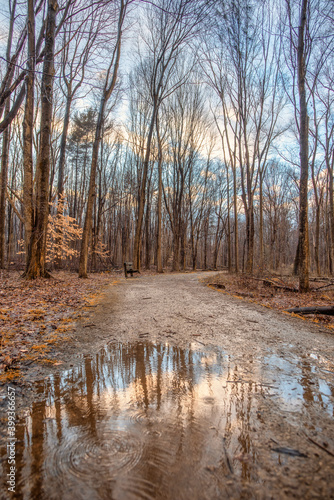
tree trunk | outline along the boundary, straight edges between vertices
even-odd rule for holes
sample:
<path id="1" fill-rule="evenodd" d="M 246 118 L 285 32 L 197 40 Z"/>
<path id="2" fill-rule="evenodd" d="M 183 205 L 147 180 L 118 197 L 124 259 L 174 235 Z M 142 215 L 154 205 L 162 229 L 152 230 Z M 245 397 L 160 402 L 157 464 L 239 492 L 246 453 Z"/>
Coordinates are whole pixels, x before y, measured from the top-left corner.
<path id="1" fill-rule="evenodd" d="M 319 276 L 321 275 L 320 262 L 319 252 L 320 246 L 320 206 L 321 205 L 317 204 L 316 209 L 316 219 L 315 238 L 315 242 L 314 255 L 317 275 Z"/>
<path id="2" fill-rule="evenodd" d="M 87 204 L 86 215 L 83 229 L 79 265 L 79 278 L 87 278 L 88 253 L 89 241 L 91 235 L 93 210 L 96 186 L 96 176 L 98 157 L 99 148 L 102 137 L 102 127 L 104 118 L 104 114 L 106 102 L 106 94 L 104 93 L 100 103 L 99 115 L 98 116 L 93 146 L 91 166 L 89 187 Z"/>
<path id="3" fill-rule="evenodd" d="M 25 238 L 26 264 L 28 266 L 28 256 L 34 218 L 33 207 L 33 138 L 34 116 L 34 86 L 35 54 L 35 25 L 34 0 L 28 0 L 28 20 L 27 24 L 28 36 L 28 62 L 27 60 L 28 73 L 26 79 L 26 96 L 25 111 L 23 123 L 23 159 L 24 171 L 23 190 L 24 212 Z"/>
<path id="4" fill-rule="evenodd" d="M 186 248 L 185 250 L 186 242 L 186 228 L 184 227 L 183 226 L 187 226 L 185 220 L 182 224 L 182 226 L 180 237 L 180 260 L 181 268 L 184 272 L 186 269 Z"/>
<path id="5" fill-rule="evenodd" d="M 46 238 L 49 209 L 49 182 L 50 160 L 51 127 L 52 117 L 52 95 L 54 68 L 54 55 L 56 19 L 58 6 L 56 0 L 48 0 L 48 8 L 45 43 L 45 50 L 42 81 L 41 92 L 41 122 L 40 149 L 38 157 L 36 172 L 37 178 L 37 196 L 36 211 L 33 230 L 29 247 L 29 252 L 25 276 L 29 279 L 33 279 L 39 277 L 50 277 L 45 267 L 46 249 Z"/>
<path id="6" fill-rule="evenodd" d="M 262 274 L 264 269 L 264 252 L 263 229 L 263 176 L 262 171 L 260 168 L 259 179 L 259 255 L 259 270 L 260 274 Z"/>
<path id="7" fill-rule="evenodd" d="M 148 199 L 146 208 L 145 221 L 145 267 L 146 269 L 150 269 L 151 254 L 150 249 L 151 249 L 150 228 L 150 214 L 151 206 L 149 198 L 150 194 L 150 182 L 149 180 L 148 187 Z"/>
<path id="8" fill-rule="evenodd" d="M 1 170 L 1 180 L 0 203 L 0 267 L 2 270 L 5 266 L 5 231 L 6 209 L 7 178 L 8 176 L 9 150 L 9 145 L 10 127 L 7 127 L 2 135 L 2 147 Z M 6 113 L 9 108 L 9 97 L 5 107 Z"/>
<path id="9" fill-rule="evenodd" d="M 162 153 L 161 140 L 159 130 L 159 124 L 158 115 L 157 113 L 156 122 L 156 126 L 158 149 L 158 208 L 157 206 L 158 212 L 157 237 L 157 273 L 163 273 L 162 258 Z"/>
<path id="10" fill-rule="evenodd" d="M 233 198 L 234 214 L 234 246 L 235 270 L 236 275 L 239 271 L 239 256 L 238 235 L 238 219 L 237 198 L 237 190 L 236 167 L 234 164 L 233 173 L 233 192 L 234 200 Z"/>
<path id="11" fill-rule="evenodd" d="M 319 314 L 330 315 L 334 316 L 334 306 L 324 307 L 320 307 L 316 306 L 314 307 L 299 307 L 288 309 L 287 308 L 287 312 L 289 312 L 301 314 Z"/>
<path id="12" fill-rule="evenodd" d="M 326 160 L 328 170 L 329 180 L 329 221 L 330 229 L 329 227 L 330 241 L 329 255 L 330 257 L 330 267 L 331 265 L 330 273 L 334 276 L 334 182 L 333 178 L 334 166 L 334 151 L 333 151 L 331 160 L 327 157 L 327 162 Z"/>
<path id="13" fill-rule="evenodd" d="M 253 201 L 251 197 L 246 215 L 246 222 L 247 244 L 247 249 L 246 272 L 250 275 L 253 271 L 254 247 L 254 214 Z"/>
<path id="14" fill-rule="evenodd" d="M 5 268 L 5 231 L 6 209 L 7 187 L 8 168 L 9 160 L 9 153 L 10 131 L 9 126 L 4 129 L 2 137 L 2 147 L 1 170 L 0 208 L 0 268 Z M 5 90 L 9 88 L 11 84 L 15 67 L 16 66 L 11 67 L 10 61 L 15 17 L 16 4 L 16 0 L 14 0 L 13 4 L 11 7 L 9 31 L 6 52 L 7 66 L 8 80 L 6 84 Z M 7 116 L 10 111 L 10 95 L 5 102 L 5 115 Z"/>
<path id="15" fill-rule="evenodd" d="M 228 168 L 226 165 L 227 192 L 227 241 L 228 263 L 228 271 L 231 272 L 232 270 L 232 261 L 231 242 L 231 232 L 230 211 L 230 193 L 229 188 L 230 190 L 229 175 Z M 216 263 L 217 259 L 216 257 L 214 264 L 214 268 L 216 268 Z M 216 255 L 216 251 L 215 249 L 215 253 Z"/>
<path id="16" fill-rule="evenodd" d="M 65 113 L 63 125 L 60 148 L 58 172 L 58 178 L 57 191 L 58 195 L 57 210 L 57 217 L 59 221 L 57 228 L 56 246 L 58 249 L 58 254 L 56 260 L 57 267 L 61 267 L 61 253 L 62 239 L 63 229 L 60 223 L 62 217 L 64 213 L 64 202 L 65 202 L 63 194 L 64 192 L 64 176 L 65 158 L 67 137 L 70 118 L 70 114 L 72 99 L 72 93 L 70 88 L 67 95 Z"/>
<path id="17" fill-rule="evenodd" d="M 146 151 L 144 160 L 142 177 L 141 182 L 139 197 L 138 217 L 136 227 L 134 242 L 134 268 L 140 270 L 141 262 L 141 246 L 142 226 L 145 206 L 146 196 L 146 189 L 148 170 L 153 133 L 156 121 L 157 106 L 157 102 L 154 102 L 149 130 L 147 140 L 146 147 Z"/>
<path id="18" fill-rule="evenodd" d="M 179 225 L 176 221 L 173 237 L 173 257 L 172 270 L 175 271 L 179 271 L 180 267 L 179 268 L 180 260 L 179 262 L 180 244 L 180 236 Z"/>
<path id="19" fill-rule="evenodd" d="M 308 0 L 302 0 L 300 24 L 298 30 L 298 51 L 297 55 L 298 65 L 298 87 L 300 107 L 300 171 L 300 193 L 299 210 L 300 214 L 299 227 L 299 289 L 301 293 L 309 291 L 309 245 L 308 222 L 308 121 L 305 82 L 306 71 L 305 62 L 305 53 L 304 40 L 307 12 L 307 4 Z"/>

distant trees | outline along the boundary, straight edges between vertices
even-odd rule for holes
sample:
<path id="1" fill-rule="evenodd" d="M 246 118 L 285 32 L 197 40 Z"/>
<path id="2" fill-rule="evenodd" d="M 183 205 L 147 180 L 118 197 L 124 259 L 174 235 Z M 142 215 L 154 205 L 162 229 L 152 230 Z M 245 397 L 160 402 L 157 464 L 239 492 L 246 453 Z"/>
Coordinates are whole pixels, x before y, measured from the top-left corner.
<path id="1" fill-rule="evenodd" d="M 87 278 L 88 247 L 91 231 L 92 221 L 93 205 L 96 187 L 96 174 L 99 150 L 102 139 L 103 127 L 105 116 L 105 112 L 107 104 L 114 90 L 116 85 L 121 54 L 121 46 L 123 26 L 128 6 L 132 0 L 119 0 L 118 13 L 117 29 L 115 35 L 114 45 L 109 65 L 107 69 L 97 118 L 94 142 L 93 143 L 89 187 L 85 220 L 83 230 L 82 240 L 80 253 L 79 270 L 79 277 L 83 278 Z"/>
<path id="2" fill-rule="evenodd" d="M 254 264 L 255 237 L 254 201 L 259 188 L 260 206 L 263 181 L 268 157 L 275 140 L 284 131 L 277 121 L 284 106 L 284 100 L 279 89 L 279 75 L 277 62 L 280 57 L 280 42 L 273 37 L 274 17 L 270 4 L 265 6 L 262 2 L 242 0 L 222 4 L 222 9 L 218 13 L 217 24 L 212 37 L 207 39 L 205 47 L 206 55 L 201 56 L 203 60 L 202 65 L 205 71 L 210 85 L 217 94 L 221 102 L 221 119 L 216 121 L 221 137 L 225 164 L 231 169 L 234 183 L 235 269 L 239 269 L 238 254 L 237 195 L 237 168 L 240 175 L 241 198 L 243 205 L 246 222 L 246 246 L 247 250 L 246 267 L 247 272 L 252 272 Z M 262 209 L 260 209 L 260 267 L 263 268 L 263 234 Z"/>
<path id="3" fill-rule="evenodd" d="M 206 165 L 201 158 L 201 151 L 209 134 L 209 121 L 204 106 L 204 95 L 199 88 L 188 83 L 177 89 L 166 103 L 165 114 L 165 123 L 168 145 L 163 178 L 163 195 L 171 231 L 173 236 L 173 252 L 172 269 L 176 271 L 186 268 L 186 250 L 188 227 L 190 222 L 190 235 L 192 259 L 192 267 L 196 268 L 198 237 L 205 214 L 205 203 L 207 195 L 207 180 L 211 164 L 209 155 Z"/>
<path id="4" fill-rule="evenodd" d="M 178 75 L 175 69 L 182 52 L 200 28 L 200 24 L 208 13 L 207 3 L 200 0 L 194 2 L 190 0 L 158 0 L 149 12 L 147 25 L 145 29 L 144 42 L 147 48 L 147 53 L 141 61 L 139 69 L 142 77 L 146 84 L 147 92 L 151 108 L 151 114 L 148 131 L 138 197 L 138 212 L 134 245 L 134 259 L 135 267 L 139 269 L 141 261 L 140 256 L 140 243 L 142 232 L 142 227 L 146 197 L 146 189 L 152 139 L 154 131 L 154 127 L 158 124 L 157 117 L 162 102 L 187 80 L 185 73 Z"/>
<path id="5" fill-rule="evenodd" d="M 0 124 L 1 152 L 0 225 L 0 266 L 24 265 L 26 278 L 48 276 L 50 269 L 69 266 L 85 278 L 90 270 L 120 266 L 124 260 L 133 260 L 136 267 L 176 270 L 225 267 L 236 272 L 262 272 L 296 267 L 300 277 L 300 291 L 307 291 L 309 273 L 334 273 L 334 134 L 333 19 L 330 0 L 233 0 L 227 2 L 198 0 L 160 0 L 145 3 L 135 0 L 61 1 L 57 7 L 52 0 L 27 1 L 25 5 L 9 0 L 7 43 L 0 48 Z"/>

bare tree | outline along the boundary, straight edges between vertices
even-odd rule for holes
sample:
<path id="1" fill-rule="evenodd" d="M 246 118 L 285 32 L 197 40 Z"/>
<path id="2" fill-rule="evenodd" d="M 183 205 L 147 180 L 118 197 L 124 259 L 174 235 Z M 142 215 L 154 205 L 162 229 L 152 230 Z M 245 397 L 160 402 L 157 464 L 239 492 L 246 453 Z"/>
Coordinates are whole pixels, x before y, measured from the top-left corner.
<path id="1" fill-rule="evenodd" d="M 33 211 L 33 138 L 34 116 L 34 95 L 35 73 L 35 21 L 34 0 L 28 0 L 27 7 L 27 25 L 28 47 L 27 62 L 28 70 L 26 78 L 26 97 L 25 110 L 23 124 L 23 155 L 24 169 L 23 192 L 24 209 L 25 239 L 26 265 L 28 264 L 29 247 L 32 231 L 34 214 Z"/>
<path id="2" fill-rule="evenodd" d="M 286 59 L 286 66 L 290 73 L 291 86 L 286 90 L 293 107 L 299 145 L 300 167 L 299 196 L 299 236 L 294 268 L 299 272 L 299 290 L 306 293 L 309 289 L 309 269 L 310 265 L 309 246 L 308 197 L 309 163 L 309 127 L 308 104 L 313 94 L 316 83 L 320 77 L 321 71 L 333 45 L 333 37 L 329 35 L 328 26 L 329 14 L 332 3 L 325 0 L 304 0 L 294 3 L 289 0 L 285 0 L 285 9 L 284 14 L 287 19 L 287 23 L 283 19 L 288 35 L 288 42 L 285 49 Z"/>
<path id="3" fill-rule="evenodd" d="M 49 182 L 50 160 L 50 142 L 52 111 L 52 93 L 54 73 L 54 54 L 57 10 L 58 6 L 56 0 L 48 0 L 46 27 L 46 35 L 41 94 L 42 98 L 40 127 L 41 133 L 40 149 L 36 168 L 37 182 L 37 192 L 36 209 L 30 244 L 25 276 L 30 279 L 49 276 L 45 266 L 46 238 L 47 225 L 49 210 Z"/>
<path id="4" fill-rule="evenodd" d="M 120 0 L 118 6 L 119 10 L 115 43 L 110 63 L 107 70 L 97 119 L 94 143 L 93 144 L 90 178 L 88 196 L 86 213 L 83 231 L 80 255 L 79 270 L 79 277 L 83 278 L 87 278 L 88 249 L 90 233 L 91 233 L 93 207 L 96 185 L 96 172 L 98 159 L 99 149 L 102 138 L 102 132 L 105 115 L 105 111 L 108 100 L 109 100 L 116 85 L 121 53 L 121 49 L 122 31 L 127 9 L 132 0 Z"/>
<path id="5" fill-rule="evenodd" d="M 208 7 L 206 3 L 201 1 L 194 2 L 189 0 L 160 0 L 155 3 L 155 8 L 151 9 L 148 15 L 148 34 L 145 41 L 148 51 L 148 57 L 141 62 L 142 76 L 146 81 L 150 97 L 150 103 L 152 108 L 149 128 L 146 142 L 145 155 L 143 165 L 138 204 L 138 213 L 134 244 L 134 262 L 136 267 L 140 269 L 140 246 L 142 227 L 146 198 L 146 187 L 152 140 L 157 114 L 160 106 L 164 99 L 184 82 L 184 73 L 178 81 L 172 80 L 175 65 L 186 43 L 191 40 L 203 19 L 208 13 Z"/>
<path id="6" fill-rule="evenodd" d="M 7 127 L 2 138 L 1 174 L 0 206 L 0 268 L 3 268 L 5 264 L 5 213 L 7 189 L 8 163 L 9 161 L 9 145 L 10 131 Z M 4 87 L 4 93 L 10 87 L 15 68 L 11 66 L 10 62 L 13 39 L 13 34 L 16 11 L 16 0 L 13 0 L 13 2 L 9 1 L 10 22 L 6 53 L 7 67 L 8 78 Z M 10 93 L 4 104 L 5 113 L 8 114 L 10 110 Z"/>
<path id="7" fill-rule="evenodd" d="M 268 155 L 274 141 L 283 130 L 278 125 L 278 119 L 284 103 L 282 96 L 279 92 L 279 74 L 277 62 L 277 53 L 280 47 L 279 41 L 272 36 L 274 15 L 270 8 L 261 2 L 250 2 L 246 0 L 240 0 L 223 4 L 223 10 L 217 14 L 218 18 L 216 28 L 207 40 L 202 66 L 207 76 L 208 81 L 221 100 L 223 124 L 219 127 L 226 161 L 230 163 L 234 178 L 235 258 L 235 269 L 238 270 L 238 251 L 237 202 L 236 182 L 238 165 L 240 171 L 241 197 L 246 218 L 247 272 L 253 272 L 255 236 L 254 199 L 256 191 L 263 181 L 263 176 Z M 260 261 L 263 268 L 262 234 L 260 231 Z"/>
<path id="8" fill-rule="evenodd" d="M 300 292 L 307 292 L 309 289 L 309 246 L 308 223 L 308 156 L 309 152 L 308 147 L 308 121 L 305 82 L 306 72 L 305 35 L 307 20 L 307 12 L 308 0 L 302 0 L 300 15 L 300 23 L 298 27 L 297 63 L 298 71 L 298 87 L 300 111 L 299 133 L 300 151 L 300 185 L 299 238 L 298 246 L 299 250 L 299 288 Z"/>

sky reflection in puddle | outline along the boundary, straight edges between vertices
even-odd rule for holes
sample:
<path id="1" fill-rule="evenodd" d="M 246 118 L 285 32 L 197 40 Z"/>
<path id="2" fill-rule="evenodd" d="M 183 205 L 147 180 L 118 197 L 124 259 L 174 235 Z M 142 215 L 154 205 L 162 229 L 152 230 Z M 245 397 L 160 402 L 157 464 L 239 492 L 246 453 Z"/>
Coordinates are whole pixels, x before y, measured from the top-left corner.
<path id="1" fill-rule="evenodd" d="M 94 356 L 86 356 L 80 365 L 39 384 L 39 391 L 46 399 L 33 404 L 29 416 L 17 426 L 17 498 L 107 499 L 181 499 L 228 498 L 230 484 L 237 477 L 241 481 L 258 482 L 256 437 L 262 426 L 259 410 L 262 395 L 277 395 L 277 405 L 298 411 L 312 403 L 320 404 L 325 411 L 333 412 L 331 389 L 324 380 L 319 381 L 319 386 L 311 383 L 312 371 L 307 359 L 294 366 L 272 354 L 260 362 L 251 359 L 252 370 L 247 375 L 231 356 L 217 348 L 199 350 L 197 344 L 183 349 L 165 344 L 140 342 L 125 344 L 110 344 Z"/>

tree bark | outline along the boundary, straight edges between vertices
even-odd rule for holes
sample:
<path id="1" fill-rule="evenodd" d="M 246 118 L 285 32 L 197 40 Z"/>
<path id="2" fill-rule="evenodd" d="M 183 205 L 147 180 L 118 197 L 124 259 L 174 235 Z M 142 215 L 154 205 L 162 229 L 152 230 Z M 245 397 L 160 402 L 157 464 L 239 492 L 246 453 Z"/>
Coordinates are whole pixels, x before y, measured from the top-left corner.
<path id="1" fill-rule="evenodd" d="M 228 263 L 228 271 L 231 272 L 232 270 L 232 262 L 231 241 L 231 233 L 230 212 L 230 189 L 229 174 L 227 164 L 226 166 L 226 170 L 227 192 L 227 241 Z M 216 268 L 216 259 L 214 263 L 214 268 Z"/>
<path id="2" fill-rule="evenodd" d="M 9 154 L 10 129 L 8 128 L 4 129 L 2 143 L 1 174 L 0 205 L 0 268 L 4 269 L 5 263 L 5 231 L 6 209 L 7 185 Z M 8 38 L 6 51 L 7 67 L 7 80 L 4 88 L 5 92 L 11 85 L 15 66 L 10 64 L 14 26 L 16 6 L 16 0 L 14 1 L 12 6 L 10 2 L 10 20 Z M 8 96 L 4 103 L 6 117 L 10 113 L 10 96 Z"/>
<path id="3" fill-rule="evenodd" d="M 234 247 L 235 269 L 235 273 L 238 274 L 239 272 L 239 253 L 238 230 L 238 218 L 237 195 L 237 180 L 236 163 L 235 152 L 234 154 L 233 179 L 233 197 L 234 219 Z"/>
<path id="4" fill-rule="evenodd" d="M 23 161 L 24 169 L 23 190 L 24 212 L 25 239 L 26 265 L 28 264 L 29 243 L 31 238 L 33 223 L 33 142 L 34 108 L 34 87 L 35 55 L 35 23 L 34 0 L 28 0 L 27 28 L 28 36 L 28 59 L 27 63 L 28 71 L 25 84 L 26 86 L 26 96 L 25 111 L 23 123 Z"/>
<path id="5" fill-rule="evenodd" d="M 298 30 L 298 48 L 297 52 L 298 70 L 298 87 L 300 107 L 300 135 L 299 139 L 300 145 L 300 193 L 299 210 L 300 214 L 299 227 L 299 288 L 300 292 L 308 292 L 309 288 L 309 245 L 308 222 L 308 123 L 305 81 L 306 74 L 305 57 L 305 30 L 307 18 L 307 6 L 308 0 L 303 0 L 301 9 L 300 24 Z"/>
<path id="6" fill-rule="evenodd" d="M 287 308 L 287 312 L 297 313 L 302 314 L 319 314 L 330 315 L 334 315 L 334 306 L 332 307 L 299 307 L 288 309 Z"/>
<path id="7" fill-rule="evenodd" d="M 89 187 L 88 196 L 86 213 L 82 237 L 79 267 L 79 278 L 87 278 L 88 252 L 89 240 L 91 235 L 92 223 L 93 208 L 95 196 L 96 180 L 96 175 L 98 156 L 99 148 L 102 137 L 102 127 L 104 118 L 104 114 L 106 102 L 106 96 L 105 91 L 101 100 L 99 113 L 97 121 L 95 136 L 93 146 Z"/>
<path id="8" fill-rule="evenodd" d="M 41 91 L 41 117 L 40 128 L 41 132 L 40 143 L 40 149 L 38 157 L 36 172 L 37 178 L 37 194 L 36 211 L 33 230 L 29 247 L 27 265 L 25 275 L 27 279 L 34 279 L 38 277 L 48 277 L 50 276 L 45 267 L 46 251 L 46 239 L 49 210 L 49 183 L 50 161 L 51 126 L 52 118 L 52 104 L 54 69 L 54 58 L 55 36 L 56 21 L 58 6 L 56 0 L 48 0 L 48 7 L 46 31 L 45 44 L 45 50 Z"/>
<path id="9" fill-rule="evenodd" d="M 8 176 L 9 150 L 9 144 L 10 128 L 8 127 L 4 132 L 2 138 L 2 146 L 1 169 L 1 179 L 0 202 L 0 267 L 2 270 L 5 266 L 5 231 L 6 209 L 7 178 Z M 5 108 L 7 113 L 9 106 L 9 102 L 7 102 Z"/>
<path id="10" fill-rule="evenodd" d="M 260 274 L 263 273 L 264 267 L 264 252 L 263 229 L 263 176 L 262 169 L 260 169 L 259 176 L 259 270 Z"/>
<path id="11" fill-rule="evenodd" d="M 334 276 L 334 179 L 333 181 L 334 175 L 333 176 L 334 168 L 334 150 L 332 153 L 332 159 L 330 159 L 328 153 L 326 155 L 326 162 L 328 171 L 329 181 L 328 179 L 329 187 L 328 191 L 329 201 L 329 231 L 330 239 L 329 237 L 330 243 L 329 253 L 330 269 L 330 273 Z"/>
<path id="12" fill-rule="evenodd" d="M 57 212 L 57 216 L 60 221 L 64 213 L 64 178 L 65 158 L 67 137 L 70 118 L 70 114 L 72 99 L 72 93 L 70 88 L 67 95 L 65 113 L 61 138 L 59 158 L 58 171 L 58 176 L 57 191 L 58 195 Z M 61 267 L 61 249 L 63 230 L 61 224 L 58 224 L 58 232 L 57 237 L 56 244 L 59 250 L 57 257 L 57 266 Z"/>
<path id="13" fill-rule="evenodd" d="M 159 119 L 157 113 L 156 120 L 157 143 L 158 145 L 158 208 L 157 206 L 158 212 L 157 237 L 157 273 L 163 273 L 162 258 L 162 148 L 160 135 L 159 130 Z"/>

